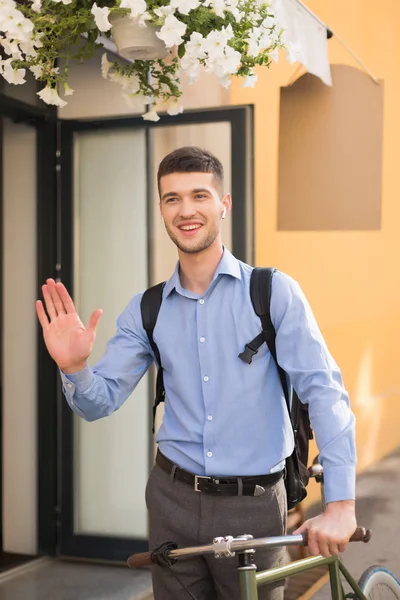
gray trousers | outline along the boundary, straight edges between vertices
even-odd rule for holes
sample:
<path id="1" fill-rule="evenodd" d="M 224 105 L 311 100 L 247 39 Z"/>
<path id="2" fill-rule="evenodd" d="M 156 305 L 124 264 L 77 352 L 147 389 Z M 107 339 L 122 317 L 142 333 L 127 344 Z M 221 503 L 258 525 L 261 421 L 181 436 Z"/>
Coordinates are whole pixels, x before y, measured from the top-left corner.
<path id="1" fill-rule="evenodd" d="M 257 497 L 243 496 L 225 497 L 213 496 L 195 492 L 189 485 L 173 479 L 156 464 L 150 475 L 146 489 L 146 500 L 150 523 L 149 542 L 150 550 L 165 542 L 172 541 L 177 543 L 180 547 L 210 544 L 215 536 L 250 534 L 256 537 L 283 535 L 286 530 L 286 493 L 283 479 L 276 484 L 266 488 L 265 494 Z M 180 584 L 168 568 L 157 566 L 152 567 L 153 588 L 155 600 L 223 600 L 239 600 L 239 587 L 237 569 L 238 564 L 237 557 L 228 559 L 216 559 L 212 554 L 178 561 L 171 567 L 182 583 Z M 286 549 L 259 550 L 254 556 L 258 571 L 285 563 Z M 271 586 L 259 587 L 259 600 L 283 600 L 283 581 Z M 183 588 L 182 582 L 191 591 L 192 596 Z"/>

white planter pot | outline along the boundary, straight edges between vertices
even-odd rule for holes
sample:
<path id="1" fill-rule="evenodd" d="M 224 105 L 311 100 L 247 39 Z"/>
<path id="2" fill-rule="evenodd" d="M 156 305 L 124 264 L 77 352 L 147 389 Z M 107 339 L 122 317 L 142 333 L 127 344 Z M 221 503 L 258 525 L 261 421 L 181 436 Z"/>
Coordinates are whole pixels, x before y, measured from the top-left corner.
<path id="1" fill-rule="evenodd" d="M 152 60 L 165 58 L 169 53 L 163 41 L 156 36 L 156 28 L 148 24 L 144 27 L 139 26 L 137 19 L 133 19 L 128 16 L 110 15 L 109 19 L 112 25 L 111 34 L 121 56 L 127 59 L 134 60 Z"/>

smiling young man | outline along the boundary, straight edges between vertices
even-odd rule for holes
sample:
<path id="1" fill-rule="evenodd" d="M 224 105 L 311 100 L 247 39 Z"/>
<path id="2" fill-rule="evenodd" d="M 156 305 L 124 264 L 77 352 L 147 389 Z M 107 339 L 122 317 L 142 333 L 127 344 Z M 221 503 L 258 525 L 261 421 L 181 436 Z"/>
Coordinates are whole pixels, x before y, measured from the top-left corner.
<path id="1" fill-rule="evenodd" d="M 283 534 L 286 521 L 286 498 L 283 474 L 285 460 L 293 451 L 293 435 L 276 366 L 264 344 L 250 366 L 237 357 L 247 341 L 260 334 L 261 324 L 252 307 L 249 289 L 252 268 L 234 258 L 222 244 L 221 223 L 232 207 L 230 194 L 224 193 L 222 164 L 211 153 L 192 146 L 171 152 L 160 164 L 158 175 L 161 215 L 169 236 L 178 249 L 179 263 L 163 290 L 163 299 L 153 335 L 161 356 L 166 394 L 164 419 L 157 435 L 158 454 L 145 491 L 150 521 L 150 549 L 172 539 L 181 546 L 209 543 L 214 536 L 249 534 L 258 537 Z M 327 556 L 343 551 L 356 526 L 354 503 L 355 483 L 354 419 L 338 367 L 328 351 L 309 306 L 298 284 L 284 273 L 274 273 L 271 298 L 271 318 L 275 327 L 278 360 L 303 402 L 307 402 L 325 473 L 326 509 L 323 514 L 306 522 L 300 530 L 308 529 L 310 552 Z M 155 358 L 142 323 L 140 305 L 143 294 L 135 295 L 118 320 L 117 334 L 109 341 L 104 357 L 93 367 L 87 365 L 101 311 L 96 309 L 85 329 L 64 286 L 49 279 L 43 289 L 47 315 L 41 301 L 37 301 L 37 310 L 48 351 L 59 366 L 67 402 L 78 415 L 90 421 L 106 416 L 117 410 L 130 395 Z M 199 600 L 237 600 L 239 596 L 235 561 L 203 557 L 176 563 L 171 570 L 153 567 L 153 584 L 155 600 L 184 600 L 190 596 Z M 284 555 L 281 549 L 257 553 L 257 566 L 261 569 L 282 563 Z M 283 584 L 258 590 L 260 599 L 279 600 L 283 598 Z M 204 481 L 199 493 L 192 481 Z"/>

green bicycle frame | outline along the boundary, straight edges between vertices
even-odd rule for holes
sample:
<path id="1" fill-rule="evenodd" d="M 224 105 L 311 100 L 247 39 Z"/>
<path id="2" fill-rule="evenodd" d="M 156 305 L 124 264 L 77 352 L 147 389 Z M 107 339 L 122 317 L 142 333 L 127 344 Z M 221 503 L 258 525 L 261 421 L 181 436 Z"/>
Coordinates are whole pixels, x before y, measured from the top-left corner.
<path id="1" fill-rule="evenodd" d="M 258 600 L 258 588 L 263 585 L 270 584 L 294 575 L 319 567 L 328 566 L 329 570 L 332 600 L 344 600 L 345 596 L 340 577 L 341 572 L 355 593 L 359 600 L 367 600 L 355 581 L 352 577 L 339 558 L 333 556 L 326 558 L 319 556 L 315 556 L 292 562 L 287 565 L 258 572 L 255 565 L 251 565 L 238 568 L 241 596 L 241 600 Z"/>

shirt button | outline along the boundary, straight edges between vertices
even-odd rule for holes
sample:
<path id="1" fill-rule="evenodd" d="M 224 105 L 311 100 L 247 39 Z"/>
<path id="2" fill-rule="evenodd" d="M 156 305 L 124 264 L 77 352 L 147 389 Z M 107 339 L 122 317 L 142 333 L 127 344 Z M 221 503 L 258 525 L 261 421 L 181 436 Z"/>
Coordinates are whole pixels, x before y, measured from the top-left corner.
<path id="1" fill-rule="evenodd" d="M 212 415 L 208 415 L 207 418 L 208 421 L 211 421 L 213 419 Z"/>
<path id="2" fill-rule="evenodd" d="M 201 337 L 200 340 L 201 343 L 204 343 L 205 342 L 205 338 L 203 337 Z"/>
<path id="3" fill-rule="evenodd" d="M 72 388 L 73 387 L 72 383 L 68 383 L 67 386 L 68 388 Z"/>
<path id="4" fill-rule="evenodd" d="M 208 451 L 210 452 L 207 452 L 207 457 L 210 457 L 208 458 L 212 457 L 212 452 Z"/>
<path id="5" fill-rule="evenodd" d="M 204 381 L 207 382 L 209 381 L 209 377 L 208 376 L 204 376 Z"/>
<path id="6" fill-rule="evenodd" d="M 204 302 L 204 299 L 200 299 L 199 302 L 200 304 L 204 304 L 205 300 Z"/>

